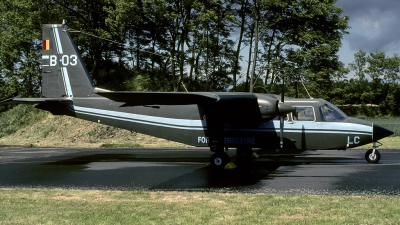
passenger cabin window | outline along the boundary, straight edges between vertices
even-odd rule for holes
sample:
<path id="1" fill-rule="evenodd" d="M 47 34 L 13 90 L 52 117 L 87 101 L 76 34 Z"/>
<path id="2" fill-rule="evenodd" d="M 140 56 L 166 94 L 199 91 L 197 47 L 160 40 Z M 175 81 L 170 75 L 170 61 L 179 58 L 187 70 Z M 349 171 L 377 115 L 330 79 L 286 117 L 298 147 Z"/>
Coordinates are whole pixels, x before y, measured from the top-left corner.
<path id="1" fill-rule="evenodd" d="M 341 121 L 347 118 L 347 115 L 339 109 L 330 103 L 326 103 L 326 104 L 320 107 L 320 110 L 322 121 L 332 122 L 333 121 Z"/>
<path id="2" fill-rule="evenodd" d="M 315 117 L 313 107 L 295 107 L 296 110 L 293 115 L 293 120 L 298 121 L 315 121 Z"/>

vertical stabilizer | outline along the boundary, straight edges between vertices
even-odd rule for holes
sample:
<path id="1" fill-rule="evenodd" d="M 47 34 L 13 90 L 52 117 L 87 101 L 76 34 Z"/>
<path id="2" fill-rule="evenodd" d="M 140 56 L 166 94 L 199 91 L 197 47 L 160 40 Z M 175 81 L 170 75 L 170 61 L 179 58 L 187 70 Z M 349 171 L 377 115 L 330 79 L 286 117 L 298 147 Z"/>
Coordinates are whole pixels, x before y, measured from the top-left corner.
<path id="1" fill-rule="evenodd" d="M 45 24 L 43 27 L 42 69 L 43 74 L 42 83 L 42 95 L 49 98 L 62 97 L 85 97 L 91 95 L 94 89 L 94 84 L 70 35 L 65 24 Z"/>

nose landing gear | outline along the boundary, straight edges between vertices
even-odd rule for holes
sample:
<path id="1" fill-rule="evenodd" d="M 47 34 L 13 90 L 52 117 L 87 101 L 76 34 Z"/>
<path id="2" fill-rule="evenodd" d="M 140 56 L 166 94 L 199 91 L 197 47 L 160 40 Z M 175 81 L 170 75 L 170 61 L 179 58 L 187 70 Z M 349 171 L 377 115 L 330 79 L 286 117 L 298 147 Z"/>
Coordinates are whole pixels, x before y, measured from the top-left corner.
<path id="1" fill-rule="evenodd" d="M 368 163 L 378 163 L 381 157 L 379 151 L 375 148 L 377 148 L 382 145 L 382 144 L 378 142 L 380 144 L 378 147 L 376 144 L 377 142 L 374 142 L 373 144 L 373 148 L 368 150 L 365 154 L 365 158 Z"/>

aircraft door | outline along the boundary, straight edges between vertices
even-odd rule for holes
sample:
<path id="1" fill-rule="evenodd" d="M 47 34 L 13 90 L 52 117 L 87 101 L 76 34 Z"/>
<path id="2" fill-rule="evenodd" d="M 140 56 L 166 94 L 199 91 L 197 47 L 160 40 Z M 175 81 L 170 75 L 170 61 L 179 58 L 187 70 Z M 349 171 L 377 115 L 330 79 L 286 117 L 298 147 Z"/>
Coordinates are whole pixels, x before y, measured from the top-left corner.
<path id="1" fill-rule="evenodd" d="M 317 129 L 318 124 L 316 123 L 316 119 L 314 107 L 310 106 L 293 106 L 295 109 L 291 116 L 292 120 L 288 122 L 288 131 L 290 131 L 289 138 L 295 145 L 297 149 L 301 149 L 304 150 L 312 148 L 312 131 Z"/>

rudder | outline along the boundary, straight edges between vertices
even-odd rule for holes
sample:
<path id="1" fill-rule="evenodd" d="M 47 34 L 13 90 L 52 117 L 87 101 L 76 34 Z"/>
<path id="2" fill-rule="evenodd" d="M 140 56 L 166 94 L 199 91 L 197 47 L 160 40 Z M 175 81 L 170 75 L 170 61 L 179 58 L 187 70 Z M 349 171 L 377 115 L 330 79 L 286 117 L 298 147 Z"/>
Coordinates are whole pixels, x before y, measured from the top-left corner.
<path id="1" fill-rule="evenodd" d="M 42 55 L 42 95 L 49 98 L 66 97 L 86 97 L 92 94 L 95 86 L 84 64 L 75 44 L 74 43 L 65 24 L 44 24 L 42 37 L 43 42 Z"/>

